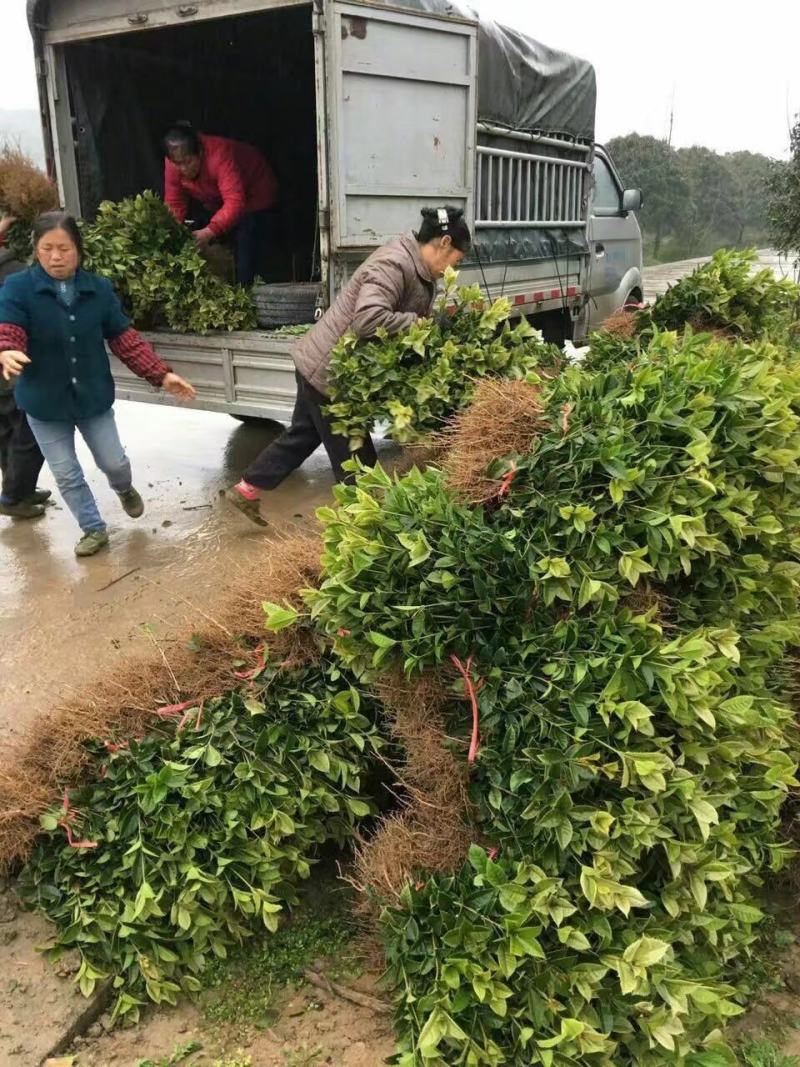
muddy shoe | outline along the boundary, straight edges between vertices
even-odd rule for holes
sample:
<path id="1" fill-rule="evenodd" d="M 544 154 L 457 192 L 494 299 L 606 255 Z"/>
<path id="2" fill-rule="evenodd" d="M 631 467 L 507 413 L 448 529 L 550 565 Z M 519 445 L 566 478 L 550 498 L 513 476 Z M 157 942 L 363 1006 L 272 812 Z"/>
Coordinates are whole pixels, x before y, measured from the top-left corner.
<path id="1" fill-rule="evenodd" d="M 29 497 L 26 497 L 24 502 L 34 504 L 41 505 L 46 503 L 51 498 L 52 494 L 50 490 L 37 488 Z"/>
<path id="2" fill-rule="evenodd" d="M 75 555 L 79 557 L 86 557 L 94 555 L 101 549 L 107 545 L 109 541 L 108 533 L 104 530 L 86 532 L 75 546 Z"/>
<path id="3" fill-rule="evenodd" d="M 40 517 L 45 514 L 44 505 L 25 501 L 17 503 L 0 503 L 0 515 L 18 519 L 31 519 Z"/>
<path id="4" fill-rule="evenodd" d="M 135 488 L 131 487 L 130 489 L 118 495 L 123 508 L 127 515 L 133 518 L 137 518 L 143 515 L 144 511 L 144 503 L 142 497 Z"/>
<path id="5" fill-rule="evenodd" d="M 257 497 L 254 498 L 244 494 L 237 485 L 226 490 L 224 494 L 225 500 L 233 506 L 253 522 L 259 526 L 266 527 L 269 523 L 260 515 L 260 503 Z"/>

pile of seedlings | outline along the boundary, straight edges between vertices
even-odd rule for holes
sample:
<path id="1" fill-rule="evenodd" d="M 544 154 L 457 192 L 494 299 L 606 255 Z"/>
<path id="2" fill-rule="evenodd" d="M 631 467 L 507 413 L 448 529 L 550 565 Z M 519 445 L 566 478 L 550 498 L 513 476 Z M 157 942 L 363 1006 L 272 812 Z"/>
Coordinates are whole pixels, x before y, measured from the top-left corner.
<path id="1" fill-rule="evenodd" d="M 187 227 L 177 221 L 169 209 L 155 193 L 147 191 L 135 197 L 116 202 L 105 201 L 99 207 L 95 220 L 84 225 L 83 232 L 87 267 L 112 281 L 135 325 L 142 329 L 165 327 L 181 332 L 204 333 L 213 330 L 242 330 L 254 328 L 256 323 L 255 311 L 248 290 L 230 284 L 213 273 Z"/>
<path id="2" fill-rule="evenodd" d="M 796 782 L 793 714 L 787 699 L 787 659 L 800 638 L 800 366 L 791 347 L 775 341 L 798 290 L 764 320 L 767 336 L 747 336 L 738 321 L 699 332 L 697 321 L 595 335 L 587 362 L 552 375 L 552 354 L 539 343 L 523 378 L 491 375 L 470 385 L 471 403 L 433 444 L 428 463 L 392 477 L 378 467 L 337 488 L 334 506 L 321 509 L 323 550 L 274 583 L 264 605 L 268 640 L 257 647 L 259 625 L 250 604 L 243 644 L 218 638 L 211 660 L 224 648 L 230 665 L 179 685 L 161 709 L 152 692 L 132 718 L 84 748 L 83 786 L 40 810 L 44 833 L 28 863 L 24 881 L 29 900 L 54 919 L 61 944 L 78 945 L 85 960 L 82 981 L 113 973 L 122 1011 L 135 1009 L 144 995 L 169 1000 L 254 923 L 273 923 L 322 841 L 354 836 L 358 821 L 375 809 L 362 784 L 378 752 L 395 765 L 400 809 L 361 830 L 352 877 L 375 924 L 393 991 L 400 1067 L 727 1067 L 735 1058 L 723 1037 L 726 1021 L 740 1011 L 733 967 L 747 957 L 762 917 L 758 896 L 766 871 L 778 870 L 790 854 L 780 834 L 781 806 Z M 20 790 L 35 779 L 33 754 L 7 797 L 29 815 L 5 820 L 25 853 L 32 834 L 29 805 Z M 687 308 L 693 286 L 706 287 L 707 275 L 682 284 Z"/>
<path id="3" fill-rule="evenodd" d="M 523 379 L 532 374 L 552 372 L 560 363 L 560 350 L 543 342 L 541 335 L 523 319 L 510 323 L 511 303 L 503 297 L 485 307 L 479 286 L 458 287 L 456 271 L 450 270 L 445 274 L 443 291 L 432 319 L 420 319 L 414 326 L 391 337 L 382 328 L 374 339 L 363 341 L 349 331 L 334 349 L 330 367 L 331 403 L 328 408 L 335 432 L 348 437 L 355 452 L 375 423 L 385 425 L 390 438 L 406 445 L 444 428 L 449 417 L 470 403 L 477 382 L 486 378 Z"/>

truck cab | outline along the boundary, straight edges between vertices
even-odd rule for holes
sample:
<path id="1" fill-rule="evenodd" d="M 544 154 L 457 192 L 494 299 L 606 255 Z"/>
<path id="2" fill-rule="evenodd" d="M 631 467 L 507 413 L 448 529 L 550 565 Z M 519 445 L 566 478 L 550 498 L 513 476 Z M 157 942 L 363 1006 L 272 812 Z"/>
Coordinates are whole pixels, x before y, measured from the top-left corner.
<path id="1" fill-rule="evenodd" d="M 616 310 L 628 304 L 640 303 L 643 299 L 643 248 L 641 231 L 636 213 L 642 206 L 641 192 L 637 189 L 626 189 L 609 154 L 602 145 L 596 145 L 592 165 L 593 178 L 588 227 L 589 253 L 589 328 L 597 327 Z"/>

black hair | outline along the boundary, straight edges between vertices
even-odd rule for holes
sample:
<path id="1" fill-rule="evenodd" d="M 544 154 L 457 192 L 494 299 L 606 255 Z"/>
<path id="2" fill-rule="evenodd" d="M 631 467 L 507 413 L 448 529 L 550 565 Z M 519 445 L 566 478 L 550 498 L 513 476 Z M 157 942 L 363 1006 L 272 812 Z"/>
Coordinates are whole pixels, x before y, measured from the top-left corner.
<path id="1" fill-rule="evenodd" d="M 65 231 L 76 246 L 81 260 L 84 253 L 82 235 L 75 218 L 71 214 L 61 211 L 51 211 L 39 215 L 33 224 L 32 233 L 33 246 L 35 250 L 42 238 L 54 230 L 61 229 Z"/>
<path id="2" fill-rule="evenodd" d="M 415 235 L 420 244 L 425 244 L 446 235 L 450 236 L 454 248 L 462 252 L 468 252 L 472 243 L 471 233 L 465 220 L 463 209 L 448 205 L 443 208 L 423 208 L 421 213 L 423 221 L 419 230 Z"/>
<path id="3" fill-rule="evenodd" d="M 166 132 L 161 140 L 165 154 L 169 156 L 172 151 L 178 149 L 189 155 L 197 155 L 201 154 L 202 146 L 198 134 L 190 122 L 183 120 L 175 122 Z"/>

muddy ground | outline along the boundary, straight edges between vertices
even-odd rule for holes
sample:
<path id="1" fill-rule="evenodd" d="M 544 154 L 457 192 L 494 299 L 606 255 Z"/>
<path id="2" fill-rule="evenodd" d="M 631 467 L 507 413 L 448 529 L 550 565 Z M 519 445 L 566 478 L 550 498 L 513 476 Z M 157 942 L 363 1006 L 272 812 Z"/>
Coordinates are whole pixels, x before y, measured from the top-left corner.
<path id="1" fill-rule="evenodd" d="M 318 453 L 268 497 L 263 510 L 271 525 L 262 530 L 223 503 L 219 494 L 274 435 L 273 431 L 242 425 L 224 415 L 122 402 L 116 406 L 120 431 L 134 467 L 135 481 L 146 501 L 146 514 L 138 521 L 126 518 L 111 490 L 87 458 L 85 468 L 110 527 L 111 546 L 91 559 L 76 560 L 72 550 L 78 534 L 70 514 L 57 500 L 42 519 L 24 522 L 0 518 L 0 740 L 23 735 L 26 725 L 59 698 L 110 672 L 141 646 L 152 642 L 168 645 L 177 633 L 202 624 L 226 589 L 229 576 L 245 573 L 270 536 L 315 523 L 314 510 L 329 499 L 333 479 L 324 453 Z M 390 462 L 398 453 L 387 444 L 381 454 Z M 40 479 L 41 486 L 55 488 L 46 469 Z"/>

